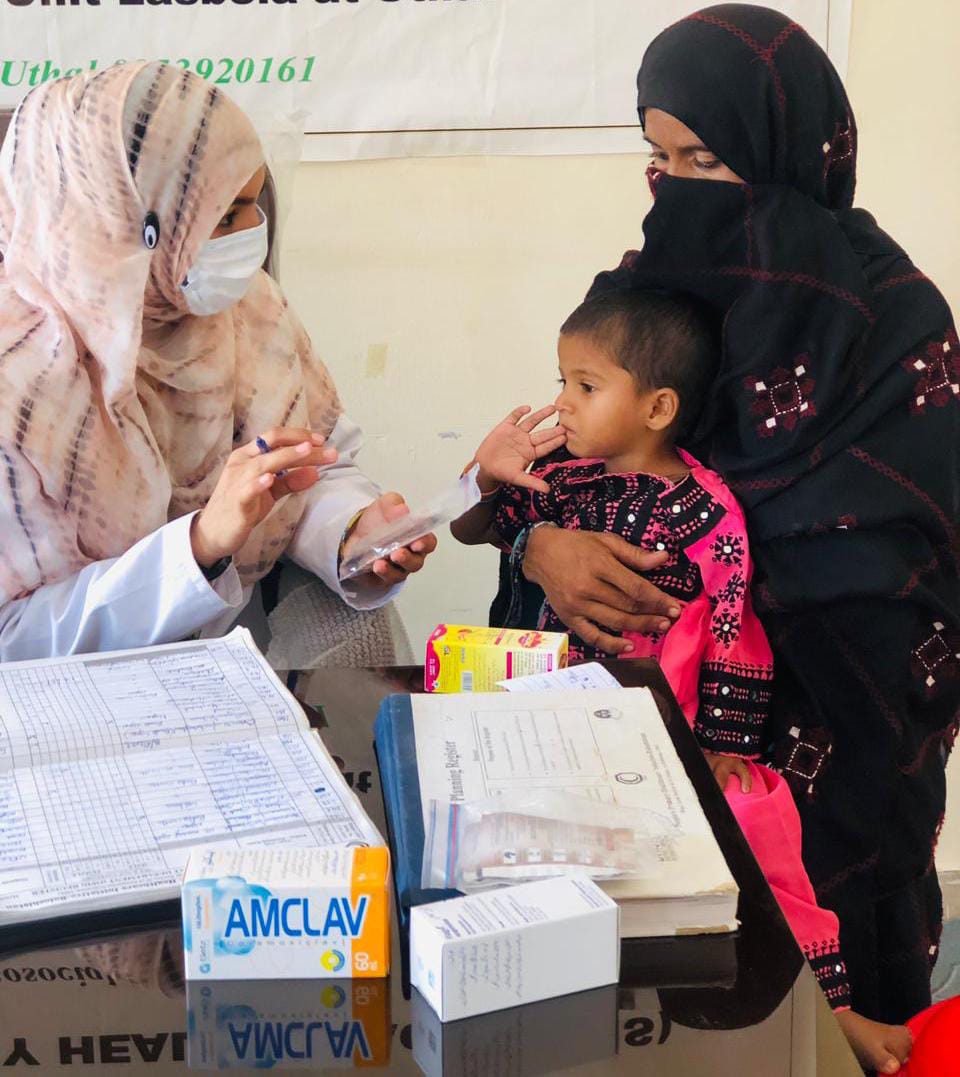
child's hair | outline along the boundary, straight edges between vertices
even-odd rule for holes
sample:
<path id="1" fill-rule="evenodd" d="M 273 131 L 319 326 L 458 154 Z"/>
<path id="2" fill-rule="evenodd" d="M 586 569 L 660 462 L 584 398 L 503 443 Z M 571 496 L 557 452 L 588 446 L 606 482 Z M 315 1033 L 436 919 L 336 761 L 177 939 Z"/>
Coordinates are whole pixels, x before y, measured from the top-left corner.
<path id="1" fill-rule="evenodd" d="M 673 388 L 679 397 L 679 412 L 670 434 L 677 440 L 689 436 L 699 415 L 716 372 L 719 358 L 719 330 L 709 309 L 699 301 L 684 294 L 659 290 L 634 288 L 612 290 L 587 298 L 566 320 L 560 330 L 562 335 L 583 335 L 605 351 L 621 366 L 631 374 L 641 389 Z"/>

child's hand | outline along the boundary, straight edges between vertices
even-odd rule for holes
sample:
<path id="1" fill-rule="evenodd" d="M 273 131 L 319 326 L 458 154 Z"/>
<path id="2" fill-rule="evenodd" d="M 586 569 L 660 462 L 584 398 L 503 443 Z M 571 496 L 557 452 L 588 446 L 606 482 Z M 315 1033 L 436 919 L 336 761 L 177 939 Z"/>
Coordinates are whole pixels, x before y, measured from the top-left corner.
<path id="1" fill-rule="evenodd" d="M 545 493 L 551 489 L 545 482 L 526 473 L 531 464 L 561 447 L 566 442 L 566 432 L 558 426 L 536 431 L 537 426 L 556 412 L 556 408 L 551 405 L 530 414 L 530 406 L 517 407 L 488 434 L 477 451 L 475 459 L 480 467 L 478 482 L 482 492 L 487 493 L 503 482 Z"/>
<path id="2" fill-rule="evenodd" d="M 749 793 L 752 787 L 752 780 L 748 766 L 745 759 L 723 755 L 704 750 L 704 755 L 721 789 L 725 791 L 730 776 L 734 774 L 739 778 L 742 792 Z"/>

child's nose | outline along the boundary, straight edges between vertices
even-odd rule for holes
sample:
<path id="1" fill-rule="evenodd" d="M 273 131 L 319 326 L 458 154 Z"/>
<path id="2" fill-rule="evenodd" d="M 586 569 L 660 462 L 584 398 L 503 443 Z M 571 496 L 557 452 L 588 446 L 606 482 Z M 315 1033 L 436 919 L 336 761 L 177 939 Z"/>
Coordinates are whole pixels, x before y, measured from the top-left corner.
<path id="1" fill-rule="evenodd" d="M 559 412 L 570 410 L 566 400 L 566 389 L 565 387 L 561 389 L 554 402 L 554 405 Z"/>

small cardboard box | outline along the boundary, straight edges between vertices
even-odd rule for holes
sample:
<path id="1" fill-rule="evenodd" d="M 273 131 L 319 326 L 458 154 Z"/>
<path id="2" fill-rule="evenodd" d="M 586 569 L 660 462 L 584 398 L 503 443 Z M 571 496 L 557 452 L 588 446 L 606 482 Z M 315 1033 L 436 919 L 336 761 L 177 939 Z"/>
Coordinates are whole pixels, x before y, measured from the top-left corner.
<path id="1" fill-rule="evenodd" d="M 328 846 L 303 849 L 279 848 L 203 848 L 191 850 L 182 885 L 183 931 L 187 979 L 258 979 L 384 977 L 389 973 L 389 852 L 383 847 Z"/>
<path id="2" fill-rule="evenodd" d="M 414 907 L 410 919 L 411 981 L 443 1022 L 608 985 L 618 981 L 620 948 L 617 905 L 588 878 L 563 876 Z"/>
<path id="3" fill-rule="evenodd" d="M 439 624 L 427 642 L 425 665 L 425 687 L 428 692 L 454 693 L 459 692 L 500 692 L 498 682 L 513 677 L 554 671 L 566 666 L 568 654 L 568 636 L 564 633 L 556 633 L 471 626 Z"/>

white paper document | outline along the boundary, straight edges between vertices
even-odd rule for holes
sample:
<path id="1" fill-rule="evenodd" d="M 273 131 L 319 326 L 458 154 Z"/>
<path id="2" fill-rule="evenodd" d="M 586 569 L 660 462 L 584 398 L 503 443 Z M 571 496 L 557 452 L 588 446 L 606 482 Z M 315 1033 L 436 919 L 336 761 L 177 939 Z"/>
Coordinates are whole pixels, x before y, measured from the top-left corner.
<path id="1" fill-rule="evenodd" d="M 649 689 L 619 688 L 541 691 L 517 695 L 505 693 L 413 696 L 411 700 L 425 833 L 438 805 L 502 799 L 505 808 L 539 794 L 546 804 L 556 792 L 623 809 L 623 821 L 646 843 L 653 864 L 640 865 L 637 871 L 596 882 L 621 905 L 620 936 L 631 937 L 734 930 L 738 889 Z"/>
<path id="2" fill-rule="evenodd" d="M 566 689 L 583 690 L 600 688 L 621 688 L 620 682 L 600 663 L 592 662 L 567 667 L 551 672 L 518 677 L 497 682 L 498 686 L 509 692 L 527 692 Z"/>
<path id="3" fill-rule="evenodd" d="M 239 628 L 225 638 L 57 660 L 0 665 L 0 925 L 66 913 L 134 904 L 176 896 L 188 851 L 192 845 L 267 846 L 317 846 L 335 843 L 382 844 L 381 838 L 293 698 L 260 655 L 247 631 Z"/>
<path id="4" fill-rule="evenodd" d="M 643 835 L 658 838 L 661 859 L 675 860 L 679 842 L 708 838 L 712 844 L 712 833 L 648 688 L 540 692 L 528 697 L 503 694 L 416 696 L 412 698 L 422 807 L 425 820 L 430 816 L 431 802 L 468 802 L 520 792 L 527 795 L 536 790 L 564 792 L 632 809 L 633 825 Z"/>

